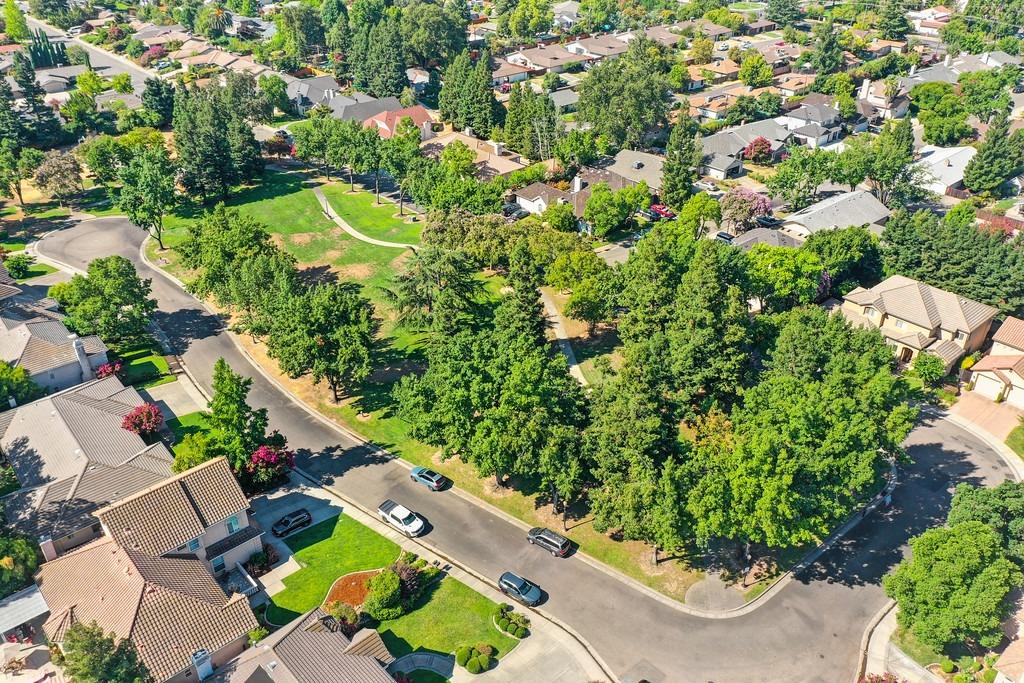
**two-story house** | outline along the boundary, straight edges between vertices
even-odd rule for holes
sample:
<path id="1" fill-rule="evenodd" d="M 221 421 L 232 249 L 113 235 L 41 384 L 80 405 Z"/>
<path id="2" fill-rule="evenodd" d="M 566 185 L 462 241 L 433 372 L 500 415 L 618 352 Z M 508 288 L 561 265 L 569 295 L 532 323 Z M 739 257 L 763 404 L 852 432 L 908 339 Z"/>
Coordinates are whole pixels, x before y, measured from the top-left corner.
<path id="1" fill-rule="evenodd" d="M 170 479 L 102 508 L 95 513 L 105 533 L 126 548 L 155 556 L 193 555 L 204 562 L 212 573 L 219 576 L 243 563 L 262 548 L 262 530 L 251 522 L 247 513 L 248 503 L 224 458 L 217 458 Z"/>
<path id="2" fill-rule="evenodd" d="M 972 375 L 969 387 L 973 391 L 994 401 L 1002 401 L 1019 408 L 1024 408 L 1024 320 L 1009 316 L 1002 323 L 992 336 L 992 346 L 989 353 L 971 367 Z"/>
<path id="3" fill-rule="evenodd" d="M 858 287 L 847 294 L 839 310 L 854 324 L 878 329 L 893 348 L 899 363 L 909 363 L 919 352 L 926 351 L 942 358 L 948 372 L 963 355 L 979 349 L 985 340 L 997 310 L 993 307 L 897 274 L 869 289 Z"/>
<path id="4" fill-rule="evenodd" d="M 245 596 L 257 588 L 214 577 L 261 548 L 259 529 L 251 526 L 246 511 L 248 503 L 223 457 L 206 462 L 97 511 L 105 536 L 41 566 L 35 579 L 51 613 L 42 627 L 51 643 L 61 644 L 72 624 L 94 622 L 120 639 L 130 639 L 156 682 L 187 683 L 204 679 L 244 651 L 249 632 L 259 626 Z"/>
<path id="5" fill-rule="evenodd" d="M 785 126 L 801 144 L 813 149 L 827 145 L 838 140 L 842 131 L 842 118 L 838 110 L 827 105 L 809 104 L 803 104 L 797 108 L 777 118 L 776 121 Z"/>

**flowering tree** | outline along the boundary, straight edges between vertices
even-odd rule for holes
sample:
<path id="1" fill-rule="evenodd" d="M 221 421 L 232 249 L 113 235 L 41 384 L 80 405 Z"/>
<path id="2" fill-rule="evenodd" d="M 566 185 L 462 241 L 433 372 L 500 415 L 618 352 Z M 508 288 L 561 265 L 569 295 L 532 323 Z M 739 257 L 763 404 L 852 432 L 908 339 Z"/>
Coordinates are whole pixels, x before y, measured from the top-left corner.
<path id="1" fill-rule="evenodd" d="M 720 204 L 723 220 L 728 222 L 733 228 L 736 233 L 741 233 L 753 227 L 755 217 L 768 215 L 771 211 L 771 204 L 768 197 L 741 186 L 737 186 L 729 190 L 720 200 Z"/>
<path id="2" fill-rule="evenodd" d="M 247 471 L 253 483 L 257 485 L 265 485 L 285 475 L 294 465 L 294 453 L 285 447 L 265 444 L 258 447 L 253 453 L 247 467 Z"/>
<path id="3" fill-rule="evenodd" d="M 140 56 L 138 61 L 142 66 L 146 66 L 152 62 L 161 59 L 167 55 L 167 49 L 160 45 L 154 45 L 148 49 Z"/>
<path id="4" fill-rule="evenodd" d="M 144 436 L 152 434 L 159 430 L 162 424 L 164 419 L 159 407 L 151 403 L 145 403 L 132 409 L 124 418 L 121 427 L 140 436 Z"/>
<path id="5" fill-rule="evenodd" d="M 97 368 L 96 373 L 97 377 L 101 379 L 116 375 L 120 373 L 122 369 L 122 361 L 118 359 L 114 361 L 102 364 Z"/>
<path id="6" fill-rule="evenodd" d="M 766 138 L 759 136 L 751 141 L 744 149 L 743 154 L 745 159 L 758 163 L 765 163 L 770 160 L 771 154 L 771 144 Z"/>

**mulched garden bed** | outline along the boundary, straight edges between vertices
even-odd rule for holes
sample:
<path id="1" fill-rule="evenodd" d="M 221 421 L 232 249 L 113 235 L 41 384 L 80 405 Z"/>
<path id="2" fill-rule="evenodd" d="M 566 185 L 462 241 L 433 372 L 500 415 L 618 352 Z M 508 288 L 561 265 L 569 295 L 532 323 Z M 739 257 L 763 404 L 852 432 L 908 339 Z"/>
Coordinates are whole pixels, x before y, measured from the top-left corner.
<path id="1" fill-rule="evenodd" d="M 332 586 L 323 604 L 335 601 L 341 601 L 357 609 L 364 603 L 369 591 L 368 580 L 381 570 L 370 570 L 352 573 L 339 578 Z"/>

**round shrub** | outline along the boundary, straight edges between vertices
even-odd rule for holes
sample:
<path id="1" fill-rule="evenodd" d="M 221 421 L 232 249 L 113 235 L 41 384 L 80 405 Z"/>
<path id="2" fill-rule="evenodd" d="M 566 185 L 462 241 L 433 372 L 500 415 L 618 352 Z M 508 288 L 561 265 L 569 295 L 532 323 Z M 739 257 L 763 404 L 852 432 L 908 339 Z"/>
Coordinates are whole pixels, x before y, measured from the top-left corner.
<path id="1" fill-rule="evenodd" d="M 502 626 L 502 630 L 505 632 L 510 632 L 515 629 L 515 625 L 510 622 L 508 623 L 507 623 Z"/>
<path id="2" fill-rule="evenodd" d="M 528 634 L 528 630 L 524 627 L 520 626 L 516 628 L 514 636 L 521 639 L 526 637 Z"/>
<path id="3" fill-rule="evenodd" d="M 502 617 L 498 622 L 499 628 L 503 631 L 507 631 L 508 627 L 510 623 L 507 618 Z"/>
<path id="4" fill-rule="evenodd" d="M 998 671 L 994 669 L 986 669 L 981 676 L 981 683 L 994 683 L 998 674 Z"/>
<path id="5" fill-rule="evenodd" d="M 944 658 L 940 663 L 940 668 L 943 672 L 948 674 L 953 672 L 955 668 L 955 664 L 952 660 L 948 658 Z"/>
<path id="6" fill-rule="evenodd" d="M 459 666 L 465 667 L 471 655 L 471 649 L 467 647 L 461 647 L 457 649 L 455 654 L 456 662 Z"/>
<path id="7" fill-rule="evenodd" d="M 476 652 L 480 655 L 491 656 L 494 652 L 494 648 L 490 645 L 486 643 L 478 643 L 474 648 Z"/>
<path id="8" fill-rule="evenodd" d="M 386 569 L 369 580 L 368 584 L 369 592 L 364 605 L 365 611 L 375 619 L 380 621 L 397 618 L 404 613 L 400 604 L 402 596 L 400 579 L 397 573 L 389 569 Z"/>
<path id="9" fill-rule="evenodd" d="M 481 671 L 481 667 L 478 658 L 473 658 L 468 660 L 466 667 L 467 671 L 472 674 L 479 674 Z"/>
<path id="10" fill-rule="evenodd" d="M 491 659 L 489 655 L 485 654 L 479 654 L 475 661 L 477 661 L 480 671 L 487 671 L 490 667 L 491 663 Z"/>
<path id="11" fill-rule="evenodd" d="M 957 674 L 953 678 L 953 683 L 971 683 L 973 679 L 972 675 L 968 673 L 962 672 Z"/>

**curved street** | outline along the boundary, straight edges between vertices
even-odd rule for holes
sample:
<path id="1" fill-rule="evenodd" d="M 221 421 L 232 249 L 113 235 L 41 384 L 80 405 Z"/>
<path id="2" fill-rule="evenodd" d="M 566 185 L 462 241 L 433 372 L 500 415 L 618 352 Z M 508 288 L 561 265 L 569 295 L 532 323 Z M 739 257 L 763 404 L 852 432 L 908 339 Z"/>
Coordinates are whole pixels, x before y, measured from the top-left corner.
<path id="1" fill-rule="evenodd" d="M 299 452 L 300 465 L 353 500 L 373 509 L 384 497 L 399 496 L 427 517 L 433 528 L 427 539 L 448 555 L 494 580 L 503 570 L 514 570 L 538 582 L 551 596 L 541 609 L 574 627 L 594 647 L 623 681 L 677 682 L 820 681 L 849 683 L 856 667 L 861 636 L 872 615 L 886 602 L 879 580 L 902 555 L 907 538 L 943 520 L 953 486 L 960 481 L 995 484 L 1011 475 L 998 454 L 974 436 L 943 419 L 925 417 L 908 439 L 908 450 L 915 463 L 905 468 L 890 510 L 873 514 L 774 597 L 748 615 L 727 619 L 704 619 L 679 612 L 578 559 L 558 560 L 527 545 L 519 527 L 460 497 L 434 494 L 409 482 L 406 469 L 311 417 L 253 368 L 222 329 L 221 321 L 168 279 L 142 262 L 138 252 L 146 234 L 122 218 L 88 220 L 48 236 L 37 245 L 40 254 L 81 269 L 93 258 L 115 254 L 130 258 L 143 277 L 152 278 L 153 293 L 159 303 L 156 319 L 199 382 L 209 391 L 214 361 L 223 356 L 235 370 L 254 377 L 250 403 L 269 409 L 272 427 L 280 429 Z"/>

